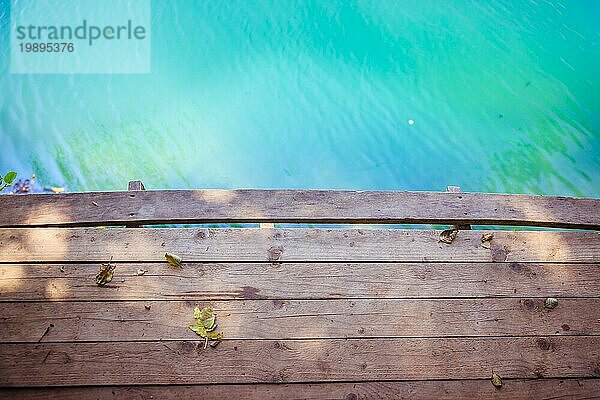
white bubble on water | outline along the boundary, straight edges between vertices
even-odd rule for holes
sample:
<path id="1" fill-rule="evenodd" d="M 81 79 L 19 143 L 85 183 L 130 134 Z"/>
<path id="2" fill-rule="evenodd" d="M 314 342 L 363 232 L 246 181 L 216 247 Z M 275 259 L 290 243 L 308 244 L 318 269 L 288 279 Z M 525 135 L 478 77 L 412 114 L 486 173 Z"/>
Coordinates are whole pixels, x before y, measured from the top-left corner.
<path id="1" fill-rule="evenodd" d="M 415 121 L 411 119 L 410 119 L 407 121 L 409 125 L 414 125 Z"/>

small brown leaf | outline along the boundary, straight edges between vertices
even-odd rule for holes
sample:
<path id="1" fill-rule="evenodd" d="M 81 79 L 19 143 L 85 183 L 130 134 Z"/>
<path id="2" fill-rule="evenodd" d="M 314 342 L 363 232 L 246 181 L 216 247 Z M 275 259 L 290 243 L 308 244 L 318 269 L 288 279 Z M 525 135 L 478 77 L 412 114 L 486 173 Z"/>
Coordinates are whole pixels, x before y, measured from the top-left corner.
<path id="1" fill-rule="evenodd" d="M 114 273 L 116 266 L 110 262 L 106 264 L 101 264 L 98 274 L 96 276 L 96 281 L 97 285 L 102 286 L 112 281 Z"/>
<path id="2" fill-rule="evenodd" d="M 555 298 L 550 297 L 545 300 L 545 308 L 550 309 L 554 309 L 558 304 L 558 300 Z"/>
<path id="3" fill-rule="evenodd" d="M 494 235 L 493 233 L 485 233 L 487 234 L 483 234 L 481 238 L 481 246 L 487 249 L 490 249 L 491 247 L 491 240 L 493 239 Z"/>
<path id="4" fill-rule="evenodd" d="M 502 380 L 500 376 L 498 374 L 494 373 L 493 374 L 491 380 L 492 384 L 497 388 L 501 388 L 502 384 Z"/>
<path id="5" fill-rule="evenodd" d="M 445 230 L 441 232 L 439 239 L 439 241 L 444 243 L 451 244 L 456 237 L 459 230 L 455 229 L 451 229 L 449 230 Z"/>

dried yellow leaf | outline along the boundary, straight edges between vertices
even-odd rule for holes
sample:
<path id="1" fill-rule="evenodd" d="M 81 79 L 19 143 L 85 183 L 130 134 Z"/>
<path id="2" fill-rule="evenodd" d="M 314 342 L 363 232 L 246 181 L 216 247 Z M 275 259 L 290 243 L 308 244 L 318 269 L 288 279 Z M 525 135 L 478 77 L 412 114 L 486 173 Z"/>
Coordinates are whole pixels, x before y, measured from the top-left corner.
<path id="1" fill-rule="evenodd" d="M 100 267 L 98 274 L 96 276 L 96 281 L 97 285 L 102 286 L 103 286 L 107 283 L 111 282 L 113 278 L 114 272 L 116 265 L 112 264 L 110 262 L 106 264 L 101 264 Z"/>
<path id="2" fill-rule="evenodd" d="M 494 373 L 493 373 L 491 381 L 492 383 L 496 388 L 500 388 L 502 385 L 502 380 L 500 376 L 498 374 Z"/>
<path id="3" fill-rule="evenodd" d="M 165 253 L 165 257 L 168 263 L 173 266 L 175 267 L 179 267 L 181 266 L 182 258 L 172 253 L 167 253 L 169 252 Z"/>
<path id="4" fill-rule="evenodd" d="M 219 340 L 223 338 L 223 332 L 219 333 L 215 332 L 211 332 L 208 334 L 208 338 L 212 340 Z"/>
<path id="5" fill-rule="evenodd" d="M 555 298 L 550 297 L 545 300 L 545 308 L 550 309 L 554 309 L 558 304 L 558 300 Z"/>
<path id="6" fill-rule="evenodd" d="M 216 320 L 216 315 L 211 307 L 206 307 L 202 309 L 195 307 L 193 315 L 196 323 L 188 325 L 188 328 L 197 334 L 205 339 L 204 349 L 206 347 L 209 340 L 219 340 L 223 337 L 223 333 L 210 332 L 217 327 Z"/>
<path id="7" fill-rule="evenodd" d="M 192 324 L 187 327 L 198 335 L 202 337 L 206 337 L 207 335 L 206 329 L 204 328 L 203 324 L 197 322 L 194 324 Z"/>
<path id="8" fill-rule="evenodd" d="M 206 307 L 201 310 L 197 307 L 195 307 L 194 312 L 194 317 L 198 324 L 202 324 L 207 331 L 210 331 L 214 329 L 216 325 L 215 323 L 216 319 L 216 315 L 211 307 Z"/>

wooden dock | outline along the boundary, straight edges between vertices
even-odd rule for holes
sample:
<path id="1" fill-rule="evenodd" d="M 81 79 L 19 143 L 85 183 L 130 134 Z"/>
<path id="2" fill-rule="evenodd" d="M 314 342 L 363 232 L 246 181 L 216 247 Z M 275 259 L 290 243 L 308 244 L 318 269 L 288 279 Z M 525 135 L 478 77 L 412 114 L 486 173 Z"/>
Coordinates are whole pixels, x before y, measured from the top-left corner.
<path id="1" fill-rule="evenodd" d="M 0 399 L 340 399 L 600 399 L 600 199 L 461 193 L 241 190 L 145 191 L 142 184 L 130 186 L 131 191 L 50 195 L 0 195 Z M 224 340 L 204 349 L 204 340 L 189 329 L 195 306 L 214 308 Z M 164 224 L 215 224 L 221 223 L 288 224 L 344 224 L 334 228 L 261 227 L 249 228 L 143 227 Z M 460 227 L 451 243 L 444 243 L 442 229 L 393 229 L 370 224 L 430 224 Z M 116 266 L 113 282 L 98 287 L 95 280 L 100 264 L 111 260 Z M 480 230 L 481 225 L 536 226 L 544 229 Z M 165 262 L 165 251 L 183 257 L 181 268 Z M 490 380 L 494 372 L 502 378 L 502 387 L 495 387 Z M 559 303 L 553 310 L 544 305 L 549 296 Z M 481 238 L 493 232 L 491 240 Z"/>

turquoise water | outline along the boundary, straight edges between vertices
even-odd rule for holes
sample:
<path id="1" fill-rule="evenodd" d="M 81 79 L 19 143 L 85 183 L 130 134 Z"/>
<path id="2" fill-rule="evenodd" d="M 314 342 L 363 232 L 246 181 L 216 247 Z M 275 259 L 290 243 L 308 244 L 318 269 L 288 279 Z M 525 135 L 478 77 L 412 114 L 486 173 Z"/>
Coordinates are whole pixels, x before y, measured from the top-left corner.
<path id="1" fill-rule="evenodd" d="M 153 1 L 152 6 L 152 61 L 150 74 L 130 75 L 9 74 L 9 0 L 0 0 L 0 170 L 16 169 L 23 178 L 35 172 L 42 183 L 65 187 L 70 191 L 125 189 L 128 180 L 142 179 L 148 188 L 313 188 L 443 190 L 448 185 L 459 185 L 466 191 L 518 192 L 600 197 L 600 0 L 527 1 L 523 0 L 308 1 L 281 0 L 261 1 Z"/>

